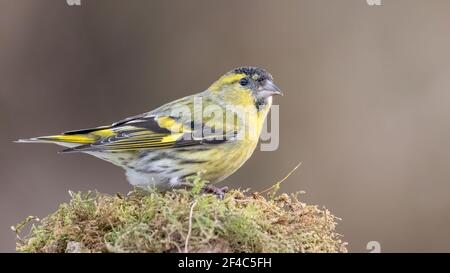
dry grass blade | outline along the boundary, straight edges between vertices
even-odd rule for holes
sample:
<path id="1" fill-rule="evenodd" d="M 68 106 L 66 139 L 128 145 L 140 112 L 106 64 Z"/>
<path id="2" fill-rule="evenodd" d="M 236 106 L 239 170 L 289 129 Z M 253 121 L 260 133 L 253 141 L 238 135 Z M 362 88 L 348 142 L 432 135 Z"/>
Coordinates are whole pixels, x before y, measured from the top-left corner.
<path id="1" fill-rule="evenodd" d="M 279 188 L 281 184 L 282 183 L 294 173 L 302 164 L 302 162 L 299 162 L 285 177 L 270 187 L 263 190 L 262 191 L 253 193 L 254 196 L 260 195 L 269 192 L 274 191 L 276 192 Z"/>
<path id="2" fill-rule="evenodd" d="M 195 206 L 197 203 L 198 202 L 194 201 L 191 207 L 189 217 L 189 222 L 188 233 L 186 237 L 185 244 L 184 252 L 187 253 L 188 253 L 188 248 L 189 240 L 191 236 L 192 228 L 193 211 L 195 207 Z"/>

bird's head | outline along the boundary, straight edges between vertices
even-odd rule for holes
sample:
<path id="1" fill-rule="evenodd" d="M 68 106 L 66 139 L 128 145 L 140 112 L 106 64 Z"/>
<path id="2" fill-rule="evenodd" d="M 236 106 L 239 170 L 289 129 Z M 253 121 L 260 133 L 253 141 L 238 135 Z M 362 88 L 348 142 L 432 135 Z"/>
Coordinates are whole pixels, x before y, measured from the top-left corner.
<path id="1" fill-rule="evenodd" d="M 221 77 L 207 90 L 219 96 L 228 103 L 245 106 L 254 105 L 259 109 L 270 107 L 273 95 L 282 95 L 281 90 L 274 84 L 272 75 L 264 69 L 256 67 L 240 67 L 230 71 Z"/>

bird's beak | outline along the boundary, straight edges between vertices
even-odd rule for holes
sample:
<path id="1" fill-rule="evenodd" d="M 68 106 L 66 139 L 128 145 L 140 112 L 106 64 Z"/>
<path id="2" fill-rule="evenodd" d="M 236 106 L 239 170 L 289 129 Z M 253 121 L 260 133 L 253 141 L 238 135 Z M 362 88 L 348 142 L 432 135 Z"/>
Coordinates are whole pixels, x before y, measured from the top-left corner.
<path id="1" fill-rule="evenodd" d="M 272 82 L 274 81 L 267 80 L 259 89 L 259 95 L 265 97 L 269 97 L 275 95 L 283 95 L 283 94 L 279 88 Z"/>

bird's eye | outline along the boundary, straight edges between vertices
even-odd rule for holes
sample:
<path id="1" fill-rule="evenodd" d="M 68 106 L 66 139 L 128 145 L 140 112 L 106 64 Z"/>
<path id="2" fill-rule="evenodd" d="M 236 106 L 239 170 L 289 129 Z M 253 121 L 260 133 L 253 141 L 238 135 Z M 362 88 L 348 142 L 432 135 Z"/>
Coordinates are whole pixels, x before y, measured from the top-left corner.
<path id="1" fill-rule="evenodd" d="M 247 86 L 249 82 L 247 78 L 242 78 L 239 83 L 240 83 L 241 86 Z"/>

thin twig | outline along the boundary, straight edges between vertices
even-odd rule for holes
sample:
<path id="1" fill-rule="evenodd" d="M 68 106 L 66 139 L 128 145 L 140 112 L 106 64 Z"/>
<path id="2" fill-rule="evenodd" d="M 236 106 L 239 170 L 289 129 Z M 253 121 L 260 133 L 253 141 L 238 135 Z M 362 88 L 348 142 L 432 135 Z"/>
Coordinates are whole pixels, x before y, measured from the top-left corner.
<path id="1" fill-rule="evenodd" d="M 197 201 L 194 201 L 192 205 L 190 210 L 189 221 L 188 233 L 186 237 L 185 244 L 185 253 L 188 253 L 188 245 L 191 234 L 192 229 L 192 225 L 193 211 L 194 208 L 197 203 Z"/>
<path id="2" fill-rule="evenodd" d="M 302 162 L 299 162 L 284 178 L 270 187 L 260 192 L 253 193 L 257 195 L 265 193 L 271 190 L 276 186 L 281 184 L 283 182 L 297 170 L 302 164 Z"/>

